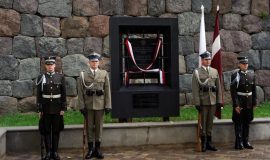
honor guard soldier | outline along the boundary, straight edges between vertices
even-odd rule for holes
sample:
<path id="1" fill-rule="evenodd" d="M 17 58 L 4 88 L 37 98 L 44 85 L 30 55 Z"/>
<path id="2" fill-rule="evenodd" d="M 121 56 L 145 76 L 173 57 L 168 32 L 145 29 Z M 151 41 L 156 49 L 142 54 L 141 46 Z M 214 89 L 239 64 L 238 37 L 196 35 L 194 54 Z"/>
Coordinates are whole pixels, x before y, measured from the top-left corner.
<path id="1" fill-rule="evenodd" d="M 253 149 L 249 142 L 249 125 L 252 120 L 253 120 L 253 109 L 255 108 L 256 104 L 256 92 L 255 77 L 254 73 L 251 72 L 247 70 L 248 68 L 248 61 L 247 57 L 238 57 L 239 63 L 239 68 L 236 72 L 231 75 L 231 84 L 230 88 L 233 105 L 233 110 L 232 119 L 234 123 L 235 127 L 235 149 L 241 149 L 245 148 L 249 149 Z"/>
<path id="2" fill-rule="evenodd" d="M 217 150 L 212 144 L 212 133 L 213 119 L 215 112 L 217 106 L 219 105 L 220 108 L 222 98 L 221 87 L 218 72 L 217 70 L 211 67 L 210 68 L 211 62 L 211 53 L 207 51 L 201 54 L 200 53 L 201 61 L 201 67 L 194 70 L 192 81 L 192 91 L 194 103 L 198 111 L 201 118 L 201 122 L 197 125 L 202 127 L 200 132 L 201 136 L 201 146 L 200 150 L 204 152 L 207 150 L 217 151 Z"/>
<path id="3" fill-rule="evenodd" d="M 46 72 L 38 76 L 37 81 L 37 106 L 40 117 L 41 118 L 40 123 L 40 130 L 43 130 L 43 134 L 45 141 L 46 154 L 43 160 L 50 160 L 51 158 L 55 160 L 60 160 L 58 153 L 58 147 L 60 132 L 64 127 L 63 116 L 66 109 L 66 96 L 65 79 L 63 75 L 55 72 L 55 65 L 56 57 L 50 56 L 44 58 L 45 62 L 45 66 Z"/>
<path id="4" fill-rule="evenodd" d="M 99 159 L 103 159 L 104 157 L 100 149 L 101 142 L 102 138 L 103 123 L 103 119 L 104 111 L 106 113 L 110 112 L 111 108 L 111 96 L 110 89 L 109 74 L 104 70 L 99 69 L 99 63 L 101 59 L 101 55 L 97 53 L 93 53 L 88 56 L 90 68 L 83 72 L 82 71 L 78 81 L 78 103 L 81 112 L 84 116 L 86 120 L 87 128 L 88 152 L 84 159 L 90 159 L 94 157 Z"/>

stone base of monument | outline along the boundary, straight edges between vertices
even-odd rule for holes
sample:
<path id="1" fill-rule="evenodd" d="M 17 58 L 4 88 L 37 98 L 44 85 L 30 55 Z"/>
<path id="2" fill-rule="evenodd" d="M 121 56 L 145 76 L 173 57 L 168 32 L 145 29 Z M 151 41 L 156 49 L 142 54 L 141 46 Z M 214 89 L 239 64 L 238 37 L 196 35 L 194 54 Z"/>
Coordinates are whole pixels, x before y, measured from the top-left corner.
<path id="1" fill-rule="evenodd" d="M 105 124 L 104 129 L 102 147 L 123 146 L 135 146 L 144 145 L 167 144 L 179 144 L 196 143 L 196 137 L 197 121 L 186 121 L 184 122 L 158 122 L 136 123 L 127 123 Z M 40 136 L 37 127 L 8 127 L 6 128 L 0 128 L 0 158 L 7 154 L 34 152 L 40 152 Z M 82 125 L 71 125 L 65 127 L 65 130 L 61 133 L 60 146 L 61 149 L 78 149 L 82 148 L 83 142 L 82 138 L 83 134 Z M 231 120 L 215 120 L 213 132 L 213 139 L 214 143 L 234 143 L 234 128 Z M 250 128 L 250 141 L 266 140 L 270 139 L 270 118 L 260 118 L 253 121 Z"/>

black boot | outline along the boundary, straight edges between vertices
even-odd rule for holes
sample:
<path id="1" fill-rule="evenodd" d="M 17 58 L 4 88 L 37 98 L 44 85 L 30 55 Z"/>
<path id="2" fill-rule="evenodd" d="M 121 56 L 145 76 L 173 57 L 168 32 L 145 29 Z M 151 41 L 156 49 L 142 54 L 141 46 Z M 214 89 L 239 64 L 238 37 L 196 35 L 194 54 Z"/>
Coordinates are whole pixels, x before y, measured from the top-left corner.
<path id="1" fill-rule="evenodd" d="M 45 144 L 46 154 L 44 158 L 44 160 L 50 160 L 51 156 L 51 136 L 48 134 L 47 134 L 44 136 L 45 140 Z"/>
<path id="2" fill-rule="evenodd" d="M 243 126 L 243 144 L 244 148 L 249 149 L 254 149 L 253 145 L 252 147 L 251 144 L 249 142 L 249 124 L 247 124 Z"/>
<path id="3" fill-rule="evenodd" d="M 202 152 L 205 152 L 206 150 L 206 136 L 201 136 L 201 140 Z"/>
<path id="4" fill-rule="evenodd" d="M 58 154 L 58 150 L 59 138 L 59 133 L 53 133 L 52 142 L 53 146 L 52 144 L 52 158 L 55 160 L 60 160 L 60 158 Z"/>
<path id="5" fill-rule="evenodd" d="M 101 142 L 95 142 L 95 155 L 97 159 L 103 159 L 104 157 L 101 151 L 100 150 L 100 146 Z"/>
<path id="6" fill-rule="evenodd" d="M 242 134 L 242 125 L 238 124 L 235 124 L 235 149 L 237 149 L 241 150 L 245 147 L 243 147 Z"/>
<path id="7" fill-rule="evenodd" d="M 96 156 L 94 154 L 93 142 L 89 142 L 88 145 L 88 152 L 86 156 L 85 155 L 85 159 L 90 159 Z"/>
<path id="8" fill-rule="evenodd" d="M 217 151 L 217 150 L 213 144 L 212 143 L 212 137 L 211 136 L 207 136 L 206 149 L 209 150 L 213 151 Z"/>

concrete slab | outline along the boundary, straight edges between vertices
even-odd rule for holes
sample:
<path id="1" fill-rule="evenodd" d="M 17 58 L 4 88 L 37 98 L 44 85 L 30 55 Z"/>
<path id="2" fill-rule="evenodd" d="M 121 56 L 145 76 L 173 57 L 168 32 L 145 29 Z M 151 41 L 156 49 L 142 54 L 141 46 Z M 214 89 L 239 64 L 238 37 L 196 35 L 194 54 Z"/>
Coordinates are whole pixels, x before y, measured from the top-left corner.
<path id="1" fill-rule="evenodd" d="M 0 128 L 0 159 L 4 157 L 6 153 L 6 129 L 2 128 Z"/>
<path id="2" fill-rule="evenodd" d="M 168 144 L 177 144 L 196 143 L 196 137 L 197 121 L 185 121 L 183 122 L 157 122 L 135 123 L 124 123 L 106 124 L 104 125 L 103 140 L 102 147 L 122 146 L 136 146 L 145 145 Z M 7 153 L 36 152 L 40 149 L 40 136 L 36 126 L 31 127 L 7 127 L 6 139 L 7 143 L 6 148 Z M 65 130 L 61 133 L 60 148 L 65 149 L 71 149 L 82 148 L 83 126 L 81 125 L 70 125 L 65 127 Z M 234 142 L 234 128 L 231 120 L 214 120 L 213 137 L 213 141 L 216 142 L 225 144 Z M 270 140 L 270 119 L 266 118 L 256 119 L 252 122 L 250 132 L 250 140 Z"/>

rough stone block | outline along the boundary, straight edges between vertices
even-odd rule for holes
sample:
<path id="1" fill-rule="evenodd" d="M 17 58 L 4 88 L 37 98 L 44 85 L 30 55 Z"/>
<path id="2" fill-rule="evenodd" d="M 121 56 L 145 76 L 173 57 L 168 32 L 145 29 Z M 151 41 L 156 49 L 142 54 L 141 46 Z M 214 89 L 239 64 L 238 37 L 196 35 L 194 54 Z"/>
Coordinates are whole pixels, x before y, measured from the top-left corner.
<path id="1" fill-rule="evenodd" d="M 12 86 L 10 81 L 8 80 L 0 80 L 0 96 L 12 96 Z"/>
<path id="2" fill-rule="evenodd" d="M 38 12 L 42 15 L 45 16 L 62 17 L 67 17 L 71 16 L 72 8 L 72 0 L 39 0 Z"/>
<path id="3" fill-rule="evenodd" d="M 179 96 L 179 105 L 182 106 L 186 104 L 186 97 L 184 93 L 180 93 Z"/>
<path id="4" fill-rule="evenodd" d="M 13 97 L 20 98 L 29 97 L 33 95 L 33 81 L 31 80 L 16 80 L 18 81 L 13 81 L 12 84 L 12 89 Z"/>
<path id="5" fill-rule="evenodd" d="M 251 7 L 251 14 L 253 15 L 260 16 L 265 15 L 269 15 L 269 0 L 252 0 Z"/>
<path id="6" fill-rule="evenodd" d="M 259 17 L 252 15 L 247 15 L 243 17 L 242 20 L 242 27 L 244 32 L 251 33 L 257 33 L 261 31 L 262 29 L 262 21 Z M 266 25 L 267 27 L 267 22 Z"/>
<path id="7" fill-rule="evenodd" d="M 22 80 L 26 80 L 35 79 L 40 73 L 40 59 L 38 58 L 26 58 L 28 59 L 24 59 L 20 61 L 19 72 L 19 79 Z"/>
<path id="8" fill-rule="evenodd" d="M 89 18 L 89 30 L 90 36 L 99 37 L 104 37 L 108 35 L 109 33 L 109 16 L 99 15 L 98 16 L 94 16 Z"/>
<path id="9" fill-rule="evenodd" d="M 24 35 L 29 36 L 33 36 L 37 37 L 38 36 L 42 36 L 43 34 L 42 20 L 41 17 L 34 15 L 28 14 L 24 14 L 22 15 L 21 26 L 21 33 Z"/>
<path id="10" fill-rule="evenodd" d="M 210 13 L 212 8 L 212 0 L 192 0 L 192 11 L 194 12 L 201 13 L 201 5 L 204 5 L 204 13 Z"/>
<path id="11" fill-rule="evenodd" d="M 73 14 L 77 16 L 91 16 L 98 15 L 99 13 L 100 7 L 99 9 L 100 4 L 99 6 L 99 0 L 73 0 Z"/>
<path id="12" fill-rule="evenodd" d="M 262 20 L 262 24 L 261 24 L 264 31 L 270 31 L 270 17 L 269 16 L 266 18 L 262 19 Z M 259 17 L 257 17 L 259 20 L 257 21 L 261 22 L 261 21 L 258 21 L 261 20 Z M 257 16 L 253 16 L 255 17 Z"/>
<path id="13" fill-rule="evenodd" d="M 180 94 L 181 93 L 191 92 L 192 88 L 192 74 L 186 74 L 182 75 L 179 75 L 180 90 Z"/>
<path id="14" fill-rule="evenodd" d="M 8 37 L 0 37 L 0 45 L 1 43 L 0 48 L 0 55 L 10 55 L 12 52 L 12 38 Z"/>
<path id="15" fill-rule="evenodd" d="M 85 55 L 88 55 L 93 52 L 101 53 L 102 49 L 102 38 L 92 37 L 87 37 L 86 39 L 85 37 L 84 49 Z"/>
<path id="16" fill-rule="evenodd" d="M 190 105 L 194 105 L 193 100 L 193 94 L 191 93 L 186 93 L 186 95 L 187 103 L 185 104 Z"/>
<path id="17" fill-rule="evenodd" d="M 12 97 L 6 96 L 0 96 L 0 115 L 2 115 L 10 113 L 16 113 L 17 111 L 17 99 Z"/>
<path id="18" fill-rule="evenodd" d="M 143 16 L 147 15 L 147 0 L 124 0 L 124 12 L 126 15 L 135 16 Z"/>
<path id="19" fill-rule="evenodd" d="M 231 75 L 236 71 L 232 70 L 234 71 L 229 71 L 223 72 L 223 76 L 224 88 L 227 92 L 228 91 L 230 90 L 231 79 Z"/>
<path id="20" fill-rule="evenodd" d="M 270 46 L 268 42 L 270 41 L 270 32 L 259 32 L 261 33 L 254 34 L 251 36 L 252 44 L 252 48 L 255 50 L 270 50 Z"/>
<path id="21" fill-rule="evenodd" d="M 265 88 L 266 87 L 270 87 L 270 82 L 269 84 L 270 80 L 270 70 L 258 70 L 254 72 L 256 73 L 255 74 L 256 80 L 255 78 L 256 82 L 256 86 L 257 85 L 261 86 Z"/>
<path id="22" fill-rule="evenodd" d="M 198 68 L 198 64 L 199 56 L 197 53 L 193 53 L 195 54 L 192 54 L 185 56 L 185 60 L 187 69 L 187 73 L 193 73 L 193 70 L 196 68 Z"/>
<path id="23" fill-rule="evenodd" d="M 3 8 L 8 8 L 6 9 L 11 8 L 12 8 L 13 0 L 0 0 L 0 7 Z"/>
<path id="24" fill-rule="evenodd" d="M 19 13 L 13 10 L 5 9 L 1 9 L 0 7 L 0 20 L 1 18 L 0 25 L 0 36 L 14 36 L 18 35 L 20 31 L 21 17 Z"/>
<path id="25" fill-rule="evenodd" d="M 262 88 L 260 86 L 256 86 L 256 92 L 257 96 L 256 94 L 257 99 L 257 101 L 256 99 L 257 104 L 260 104 L 265 101 L 264 100 L 265 95 L 264 97 L 264 92 Z"/>
<path id="26" fill-rule="evenodd" d="M 222 52 L 222 66 L 223 72 L 230 71 L 231 71 L 238 68 L 238 59 L 237 61 L 238 54 L 231 52 Z"/>
<path id="27" fill-rule="evenodd" d="M 89 65 L 88 64 L 89 60 L 84 56 L 79 54 L 75 54 L 73 55 L 69 55 L 62 58 L 62 63 L 63 63 L 62 67 L 63 71 L 64 74 L 71 77 L 78 76 L 79 76 L 81 71 L 85 71 L 89 69 Z"/>
<path id="28" fill-rule="evenodd" d="M 250 50 L 248 51 L 239 53 L 239 56 L 246 56 L 248 58 L 249 62 L 249 69 L 257 70 L 261 68 L 261 64 L 260 55 L 259 51 L 255 50 Z"/>
<path id="29" fill-rule="evenodd" d="M 67 47 L 69 56 L 71 54 L 83 54 L 84 52 L 83 47 L 84 49 L 84 39 L 82 38 L 72 38 L 67 40 Z"/>
<path id="30" fill-rule="evenodd" d="M 184 12 L 191 11 L 191 0 L 166 0 L 166 10 L 167 12 L 176 13 L 180 13 Z"/>
<path id="31" fill-rule="evenodd" d="M 186 13 L 178 14 L 178 18 L 179 34 L 182 35 L 192 35 L 197 32 L 199 32 L 200 22 L 200 14 L 191 12 L 184 12 Z"/>
<path id="32" fill-rule="evenodd" d="M 102 46 L 103 50 L 102 48 L 102 54 L 107 57 L 111 57 L 110 49 L 109 44 L 109 35 L 104 38 L 103 39 L 103 48 Z"/>
<path id="33" fill-rule="evenodd" d="M 65 77 L 66 85 L 66 92 L 67 96 L 76 96 L 77 94 L 77 85 L 76 85 L 77 83 L 75 78 L 69 77 Z"/>
<path id="34" fill-rule="evenodd" d="M 38 0 L 14 0 L 13 5 L 13 9 L 14 9 L 20 12 L 25 13 L 35 14 L 37 10 L 38 6 Z"/>
<path id="35" fill-rule="evenodd" d="M 42 37 L 38 38 L 36 38 L 36 43 L 37 51 L 38 51 L 37 53 L 39 57 L 42 57 L 51 55 L 63 57 L 64 56 L 67 54 L 66 44 L 66 40 L 62 38 L 43 37 Z"/>
<path id="36" fill-rule="evenodd" d="M 24 113 L 32 112 L 36 112 L 37 111 L 36 102 L 36 97 L 28 97 L 24 98 L 18 101 L 18 111 Z"/>
<path id="37" fill-rule="evenodd" d="M 1 56 L 0 57 L 0 79 L 3 80 L 15 80 L 19 78 L 18 74 L 19 68 L 18 70 L 19 63 L 17 59 L 12 56 L 8 55 L 8 56 L 3 55 Z"/>
<path id="38" fill-rule="evenodd" d="M 101 0 L 100 3 L 100 9 L 102 14 L 107 15 L 122 15 L 124 12 L 124 0 Z"/>
<path id="39" fill-rule="evenodd" d="M 183 74 L 186 73 L 186 66 L 185 57 L 181 55 L 179 55 L 179 74 Z"/>
<path id="40" fill-rule="evenodd" d="M 230 0 L 220 0 L 222 1 L 218 0 L 213 0 L 212 3 L 213 7 L 212 11 L 216 11 L 217 6 L 219 3 L 220 10 L 220 14 L 224 14 L 230 12 L 232 9 L 232 1 Z"/>
<path id="41" fill-rule="evenodd" d="M 164 13 L 165 13 L 165 0 L 148 0 L 148 14 L 152 16 L 158 16 Z"/>
<path id="42" fill-rule="evenodd" d="M 20 35 L 15 37 L 14 36 L 13 43 L 13 49 L 12 54 L 17 58 L 26 58 L 35 57 L 36 55 L 35 39 L 31 37 L 26 36 L 22 36 Z"/>
<path id="43" fill-rule="evenodd" d="M 179 36 L 179 54 L 183 55 L 186 56 L 184 55 L 189 55 L 194 53 L 194 40 L 192 36 Z"/>
<path id="44" fill-rule="evenodd" d="M 232 11 L 233 13 L 242 14 L 250 14 L 250 4 L 251 0 L 232 0 Z"/>
<path id="45" fill-rule="evenodd" d="M 242 26 L 242 22 L 241 24 L 242 19 L 241 15 L 237 14 L 228 13 L 228 14 L 223 15 L 223 28 L 229 30 L 241 30 Z"/>
<path id="46" fill-rule="evenodd" d="M 262 50 L 261 53 L 261 69 L 265 69 L 270 70 L 270 62 L 269 64 L 270 56 L 270 50 Z"/>
<path id="47" fill-rule="evenodd" d="M 250 50 L 252 45 L 251 36 L 248 34 L 244 32 L 240 31 L 229 31 L 221 30 L 220 35 L 221 33 L 221 45 L 224 51 L 229 52 L 239 52 L 246 51 Z"/>
<path id="48" fill-rule="evenodd" d="M 71 38 L 86 37 L 87 33 L 87 32 L 89 25 L 88 21 L 86 17 L 80 17 L 72 16 L 74 17 L 63 18 L 65 19 L 61 20 L 61 25 L 62 37 L 67 38 Z"/>
<path id="49" fill-rule="evenodd" d="M 47 17 L 43 18 L 43 24 L 44 36 L 51 37 L 59 37 L 61 33 L 60 26 L 60 18 L 52 17 Z"/>

